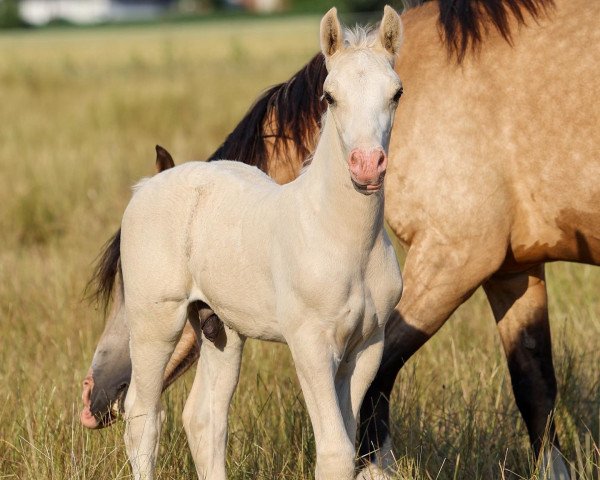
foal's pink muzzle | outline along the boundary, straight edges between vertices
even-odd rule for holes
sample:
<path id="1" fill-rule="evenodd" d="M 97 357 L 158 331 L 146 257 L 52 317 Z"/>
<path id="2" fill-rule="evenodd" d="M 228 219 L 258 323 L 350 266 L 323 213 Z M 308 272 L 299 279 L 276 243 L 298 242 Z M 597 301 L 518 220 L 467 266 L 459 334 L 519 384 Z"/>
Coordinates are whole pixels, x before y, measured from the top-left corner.
<path id="1" fill-rule="evenodd" d="M 387 157 L 382 147 L 369 150 L 357 148 L 352 150 L 348 162 L 349 168 L 353 182 L 359 190 L 371 193 L 379 190 L 382 186 L 387 166 Z"/>

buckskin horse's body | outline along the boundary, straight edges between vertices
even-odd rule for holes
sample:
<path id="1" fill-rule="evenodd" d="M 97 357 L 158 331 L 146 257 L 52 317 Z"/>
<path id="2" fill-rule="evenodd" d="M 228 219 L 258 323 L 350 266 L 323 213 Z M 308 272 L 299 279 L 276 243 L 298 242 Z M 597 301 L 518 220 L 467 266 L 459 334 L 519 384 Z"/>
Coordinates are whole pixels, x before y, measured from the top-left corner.
<path id="1" fill-rule="evenodd" d="M 406 90 L 395 119 L 386 184 L 386 220 L 408 249 L 404 269 L 405 288 L 402 300 L 387 327 L 384 361 L 363 405 L 361 434 L 363 453 L 380 448 L 379 455 L 369 458 L 386 463 L 390 458 L 388 399 L 399 369 L 479 286 L 483 286 L 492 308 L 507 357 L 516 401 L 537 454 L 556 399 L 556 384 L 552 362 L 544 263 L 559 260 L 600 265 L 600 112 L 597 99 L 600 94 L 600 3 L 578 0 L 515 2 L 511 5 L 534 5 L 535 19 L 521 8 L 522 23 L 514 13 L 490 19 L 484 5 L 508 8 L 505 0 L 481 0 L 479 14 L 460 12 L 451 17 L 453 1 L 440 2 L 445 41 L 440 36 L 438 3 L 434 2 L 409 10 L 402 16 L 405 29 L 403 52 L 396 66 Z M 249 145 L 270 160 L 258 165 L 283 184 L 298 175 L 304 155 L 312 149 L 323 104 L 318 101 L 324 76 L 322 61 L 317 56 L 288 83 L 273 88 L 257 103 L 215 155 L 255 164 L 259 155 L 247 154 Z M 181 343 L 169 368 L 168 384 L 195 355 L 193 337 Z M 558 474 L 562 467 L 555 447 L 546 458 Z M 550 420 L 550 442 L 559 447 Z M 463 59 L 448 55 L 448 43 Z M 509 43 L 498 31 L 512 32 Z M 110 371 L 110 364 L 105 362 L 97 371 Z"/>

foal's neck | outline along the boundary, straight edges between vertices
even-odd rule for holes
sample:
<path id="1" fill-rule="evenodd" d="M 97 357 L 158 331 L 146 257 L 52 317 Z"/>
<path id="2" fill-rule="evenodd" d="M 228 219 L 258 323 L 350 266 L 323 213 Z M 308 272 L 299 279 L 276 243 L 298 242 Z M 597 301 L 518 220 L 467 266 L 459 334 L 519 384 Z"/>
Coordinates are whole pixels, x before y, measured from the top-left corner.
<path id="1" fill-rule="evenodd" d="M 367 246 L 373 242 L 383 227 L 383 190 L 366 196 L 356 190 L 351 179 L 342 142 L 339 136 L 335 120 L 330 112 L 323 119 L 324 125 L 312 161 L 298 183 L 301 197 L 317 214 L 315 216 L 317 221 L 327 225 L 328 230 L 335 229 L 343 239 L 347 239 L 358 245 Z"/>

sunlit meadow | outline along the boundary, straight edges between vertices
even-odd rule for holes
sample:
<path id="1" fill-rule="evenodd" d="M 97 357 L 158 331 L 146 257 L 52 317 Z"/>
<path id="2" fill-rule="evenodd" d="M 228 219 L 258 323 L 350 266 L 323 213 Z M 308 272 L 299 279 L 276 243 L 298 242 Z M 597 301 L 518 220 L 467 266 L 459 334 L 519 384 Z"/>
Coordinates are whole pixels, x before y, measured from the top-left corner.
<path id="1" fill-rule="evenodd" d="M 220 144 L 258 94 L 269 85 L 286 79 L 318 50 L 317 16 L 271 20 L 241 20 L 124 28 L 73 29 L 0 34 L 0 478 L 37 479 L 107 479 L 131 477 L 122 442 L 122 424 L 100 431 L 87 431 L 78 424 L 81 384 L 103 325 L 102 312 L 82 300 L 82 292 L 96 256 L 105 240 L 115 231 L 134 182 L 153 172 L 155 143 L 167 146 L 178 162 L 205 158 Z M 471 479 L 526 478 L 537 475 L 522 422 L 514 404 L 507 370 L 489 307 L 479 291 L 403 369 L 394 391 L 393 412 L 398 479 Z M 251 341 L 246 348 L 240 384 L 231 411 L 228 467 L 231 479 L 312 479 L 314 464 L 314 440 L 287 347 Z M 573 472 L 583 479 L 598 479 L 600 428 L 600 269 L 556 263 L 548 269 L 555 362 L 560 395 L 556 416 L 562 442 Z M 159 470 L 163 479 L 193 478 L 195 474 L 179 416 L 193 377 L 188 374 L 165 397 L 168 415 L 163 433 Z"/>

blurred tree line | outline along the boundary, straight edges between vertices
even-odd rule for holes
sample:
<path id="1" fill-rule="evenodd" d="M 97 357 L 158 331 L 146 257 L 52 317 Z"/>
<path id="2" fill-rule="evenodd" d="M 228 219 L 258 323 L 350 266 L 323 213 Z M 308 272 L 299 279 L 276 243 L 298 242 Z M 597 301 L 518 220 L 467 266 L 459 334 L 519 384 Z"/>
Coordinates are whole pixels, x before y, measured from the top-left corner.
<path id="1" fill-rule="evenodd" d="M 342 12 L 351 12 L 356 13 L 380 11 L 386 3 L 401 11 L 410 4 L 420 3 L 428 0 L 270 0 L 278 5 L 271 11 L 281 11 L 303 13 L 322 13 L 334 5 Z M 175 15 L 195 15 L 228 10 L 236 10 L 261 11 L 255 7 L 260 0 L 162 0 Z M 19 16 L 19 0 L 0 0 L 0 28 L 12 28 L 26 25 Z M 130 2 L 132 0 L 120 0 Z M 145 3 L 141 0 L 140 3 Z"/>
<path id="2" fill-rule="evenodd" d="M 0 0 L 0 28 L 11 28 L 21 26 L 22 24 L 19 13 L 18 4 L 18 0 Z"/>
<path id="3" fill-rule="evenodd" d="M 335 5 L 341 12 L 369 12 L 378 11 L 382 9 L 384 5 L 388 4 L 401 11 L 407 6 L 411 4 L 419 3 L 423 0 L 320 0 L 281 0 L 282 4 L 282 10 L 294 12 L 313 12 L 320 13 L 324 12 Z M 230 7 L 239 3 L 240 0 L 181 0 L 188 10 L 205 11 L 212 11 Z M 244 4 L 244 0 L 240 1 Z"/>
<path id="4" fill-rule="evenodd" d="M 295 11 L 308 11 L 321 13 L 326 11 L 334 5 L 342 12 L 352 12 L 356 13 L 371 12 L 380 12 L 385 5 L 389 5 L 401 12 L 409 5 L 423 2 L 419 0 L 291 0 L 291 9 Z"/>

